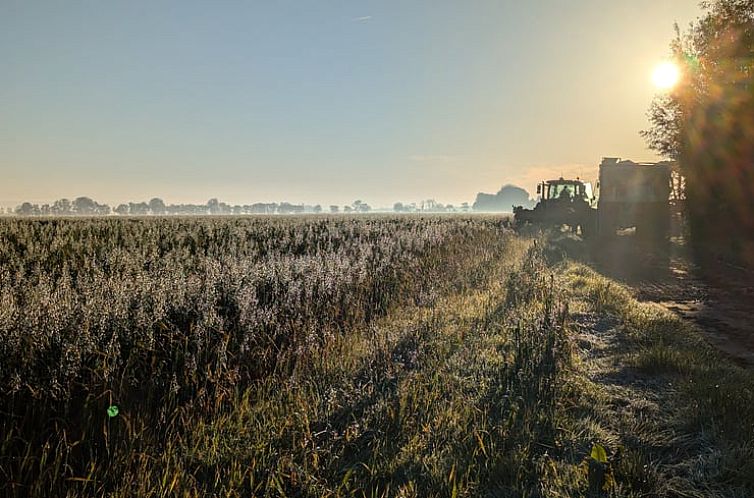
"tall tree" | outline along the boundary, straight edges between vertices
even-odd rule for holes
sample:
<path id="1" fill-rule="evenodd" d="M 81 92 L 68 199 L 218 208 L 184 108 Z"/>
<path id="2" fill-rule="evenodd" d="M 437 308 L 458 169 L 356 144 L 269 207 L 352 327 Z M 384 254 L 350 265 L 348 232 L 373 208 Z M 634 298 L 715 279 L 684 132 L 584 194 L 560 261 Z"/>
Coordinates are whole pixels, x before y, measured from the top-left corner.
<path id="1" fill-rule="evenodd" d="M 167 212 L 166 206 L 163 200 L 159 198 L 152 198 L 149 202 L 149 207 L 151 214 L 156 215 L 163 215 Z"/>
<path id="2" fill-rule="evenodd" d="M 114 210 L 115 213 L 119 215 L 128 215 L 129 213 L 129 206 L 125 204 L 119 204 Z"/>
<path id="3" fill-rule="evenodd" d="M 149 214 L 149 205 L 144 202 L 137 203 L 129 202 L 129 213 L 132 215 L 145 215 Z"/>
<path id="4" fill-rule="evenodd" d="M 71 214 L 72 207 L 71 202 L 67 199 L 63 198 L 54 202 L 51 211 L 54 214 L 63 215 L 67 215 Z"/>
<path id="5" fill-rule="evenodd" d="M 32 204 L 28 202 L 24 202 L 19 206 L 15 210 L 15 214 L 21 216 L 25 216 L 38 215 L 40 211 L 39 206 L 35 204 Z"/>
<path id="6" fill-rule="evenodd" d="M 220 214 L 220 204 L 217 198 L 213 198 L 207 201 L 207 209 L 209 213 L 209 214 L 213 215 Z"/>
<path id="7" fill-rule="evenodd" d="M 92 215 L 96 213 L 97 203 L 90 198 L 86 197 L 77 197 L 73 202 L 72 209 L 75 214 L 82 215 Z"/>
<path id="8" fill-rule="evenodd" d="M 676 27 L 676 36 L 671 45 L 673 55 L 682 72 L 682 78 L 674 90 L 654 101 L 649 111 L 650 129 L 642 133 L 650 146 L 661 154 L 677 160 L 686 179 L 686 193 L 692 240 L 701 255 L 708 257 L 729 257 L 754 266 L 754 138 L 754 0 L 715 0 L 704 4 L 705 14 L 683 34 Z"/>

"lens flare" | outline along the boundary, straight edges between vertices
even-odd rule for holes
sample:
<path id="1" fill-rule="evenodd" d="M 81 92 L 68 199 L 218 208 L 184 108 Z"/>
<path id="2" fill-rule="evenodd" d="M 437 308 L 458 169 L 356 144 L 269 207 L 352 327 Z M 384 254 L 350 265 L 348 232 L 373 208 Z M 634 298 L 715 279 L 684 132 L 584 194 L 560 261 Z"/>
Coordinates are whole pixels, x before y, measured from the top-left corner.
<path id="1" fill-rule="evenodd" d="M 672 62 L 667 61 L 659 64 L 654 70 L 652 76 L 652 81 L 657 88 L 661 90 L 668 90 L 673 88 L 678 82 L 680 78 L 680 70 L 678 66 Z"/>

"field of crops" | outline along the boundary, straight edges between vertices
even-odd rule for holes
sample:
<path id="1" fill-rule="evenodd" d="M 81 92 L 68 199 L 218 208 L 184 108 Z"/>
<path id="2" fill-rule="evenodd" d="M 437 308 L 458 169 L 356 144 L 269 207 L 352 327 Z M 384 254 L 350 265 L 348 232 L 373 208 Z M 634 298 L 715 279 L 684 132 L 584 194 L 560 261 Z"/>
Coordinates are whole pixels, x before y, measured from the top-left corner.
<path id="1" fill-rule="evenodd" d="M 116 398 L 147 392 L 159 396 L 194 397 L 199 393 L 215 396 L 218 391 L 274 373 L 289 373 L 308 355 L 322 347 L 329 337 L 369 322 L 399 302 L 430 299 L 440 276 L 453 271 L 454 252 L 467 250 L 495 232 L 494 221 L 422 219 L 252 219 L 227 221 L 207 218 L 203 220 L 6 221 L 1 225 L 0 266 L 2 357 L 1 384 L 13 397 L 62 401 L 107 390 Z"/>
<path id="2" fill-rule="evenodd" d="M 373 217 L 362 218 L 122 219 L 88 219 L 3 220 L 0 229 L 0 412 L 3 435 L 0 478 L 3 494 L 25 495 L 125 493 L 138 479 L 145 492 L 164 491 L 170 468 L 163 467 L 153 474 L 143 471 L 159 453 L 243 402 L 262 403 L 271 385 L 275 390 L 311 379 L 333 389 L 322 363 L 342 361 L 356 352 L 374 362 L 376 351 L 358 351 L 358 342 L 374 333 L 374 324 L 392 311 L 405 308 L 434 310 L 443 295 L 459 293 L 483 284 L 496 260 L 505 260 L 514 245 L 519 259 L 524 246 L 504 233 L 499 219 L 476 217 Z M 173 487 L 187 493 L 270 489 L 302 493 L 309 487 L 275 473 L 271 462 L 246 468 L 239 483 L 229 479 L 226 465 L 196 473 L 185 455 L 172 455 L 188 466 L 170 477 Z M 287 458 L 281 445 L 246 455 L 253 461 L 273 457 L 276 465 Z M 333 491 L 350 467 L 332 462 Z M 332 487 L 325 482 L 309 494 L 319 495 Z M 374 481 L 374 490 L 391 481 L 384 476 Z M 111 418 L 106 409 L 117 405 L 119 414 Z"/>
<path id="3" fill-rule="evenodd" d="M 691 326 L 661 308 L 636 301 L 629 290 L 566 258 L 569 246 L 550 238 L 532 239 L 509 233 L 498 218 L 471 216 L 312 217 L 75 219 L 0 219 L 0 496 L 127 496 L 476 497 L 590 496 L 594 444 L 606 447 L 604 492 L 616 497 L 673 496 L 751 496 L 754 455 L 751 448 L 754 375 L 728 363 L 708 347 Z"/>

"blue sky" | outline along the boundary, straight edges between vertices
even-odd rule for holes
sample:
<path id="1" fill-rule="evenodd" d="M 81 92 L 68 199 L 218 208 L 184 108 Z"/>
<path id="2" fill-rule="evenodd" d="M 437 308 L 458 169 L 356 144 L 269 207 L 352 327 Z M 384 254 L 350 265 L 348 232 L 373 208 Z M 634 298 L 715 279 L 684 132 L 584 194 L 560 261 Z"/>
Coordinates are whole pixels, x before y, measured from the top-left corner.
<path id="1" fill-rule="evenodd" d="M 620 156 L 640 160 L 655 159 L 639 136 L 653 92 L 650 71 L 667 53 L 675 21 L 684 27 L 700 13 L 695 1 L 667 0 L 481 1 L 151 1 L 0 1 L 0 172 L 0 204 L 11 205 L 26 199 L 41 202 L 86 195 L 111 204 L 160 196 L 168 202 L 203 202 L 212 196 L 235 203 L 282 200 L 312 203 L 348 203 L 358 198 L 377 206 L 431 198 L 444 202 L 472 201 L 478 191 L 494 192 L 507 182 L 532 189 L 539 177 L 563 174 L 593 175 L 601 156 Z"/>

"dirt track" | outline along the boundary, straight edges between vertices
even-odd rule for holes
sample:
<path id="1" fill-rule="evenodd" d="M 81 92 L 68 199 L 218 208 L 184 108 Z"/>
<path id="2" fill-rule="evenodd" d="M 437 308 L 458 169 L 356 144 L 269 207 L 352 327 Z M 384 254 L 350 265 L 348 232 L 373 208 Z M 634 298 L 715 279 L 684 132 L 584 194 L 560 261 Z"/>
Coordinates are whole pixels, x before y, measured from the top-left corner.
<path id="1" fill-rule="evenodd" d="M 602 248 L 595 258 L 600 271 L 631 286 L 640 300 L 656 302 L 698 325 L 709 342 L 741 365 L 754 369 L 754 274 L 745 270 L 720 264 L 713 271 L 707 270 L 703 277 L 699 269 L 692 264 L 682 239 L 671 240 L 669 255 L 657 258 L 648 251 L 637 248 L 631 237 L 625 237 L 612 248 Z"/>

